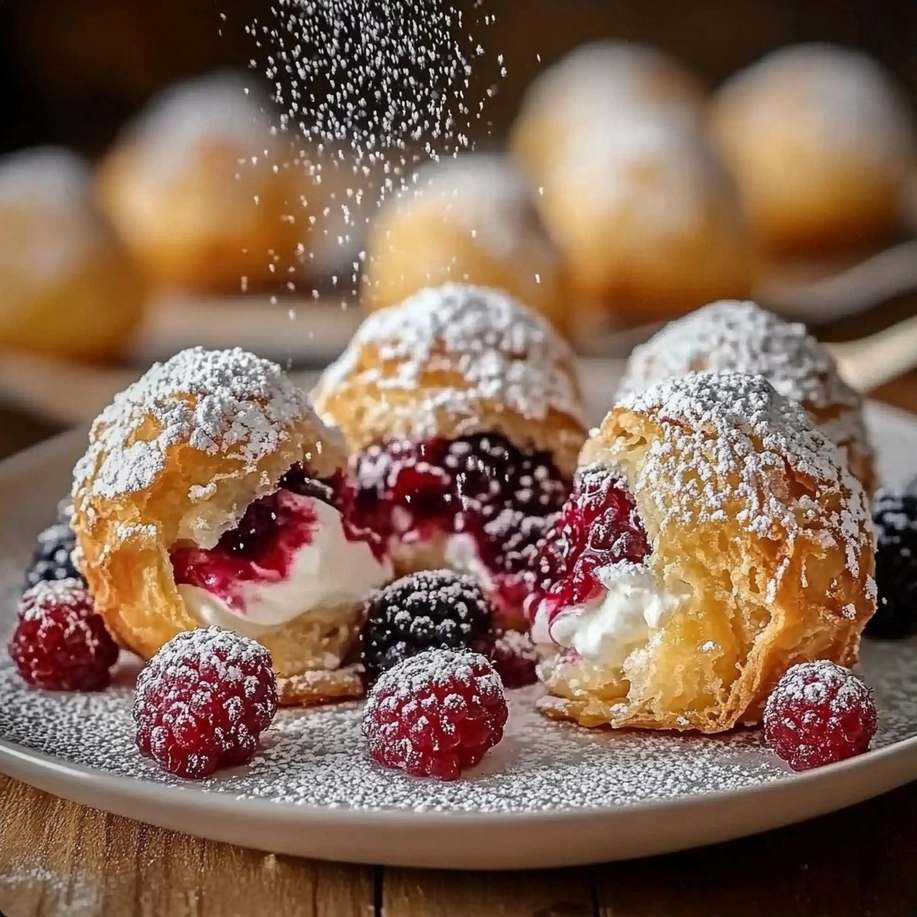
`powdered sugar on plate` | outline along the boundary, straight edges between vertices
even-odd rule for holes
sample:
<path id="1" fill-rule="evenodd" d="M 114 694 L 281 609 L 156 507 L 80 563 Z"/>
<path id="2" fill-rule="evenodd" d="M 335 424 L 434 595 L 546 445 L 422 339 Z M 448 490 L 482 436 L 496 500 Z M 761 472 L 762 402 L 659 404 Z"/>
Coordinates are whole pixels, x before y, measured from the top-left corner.
<path id="1" fill-rule="evenodd" d="M 467 405 L 489 400 L 533 420 L 544 420 L 552 410 L 582 421 L 580 400 L 572 374 L 573 358 L 568 346 L 544 318 L 499 291 L 464 285 L 449 285 L 421 291 L 398 306 L 374 312 L 362 323 L 345 354 L 323 375 L 318 391 L 332 392 L 346 381 L 352 385 L 380 388 L 386 413 L 399 408 L 383 397 L 387 391 L 427 391 L 402 405 L 406 420 L 418 437 L 437 433 L 436 411 L 445 407 L 460 415 Z M 438 370 L 461 374 L 466 385 L 440 388 L 422 385 L 422 376 Z M 388 366 L 381 370 L 376 359 L 362 366 L 363 348 L 373 348 Z"/>
<path id="2" fill-rule="evenodd" d="M 510 714 L 504 740 L 458 782 L 443 784 L 377 768 L 364 756 L 361 733 L 361 702 L 308 710 L 282 709 L 263 739 L 263 748 L 252 764 L 193 785 L 175 779 L 140 757 L 133 744 L 131 713 L 134 673 L 129 663 L 120 673 L 113 688 L 101 694 L 53 694 L 28 689 L 5 660 L 0 665 L 0 739 L 108 773 L 163 784 L 180 784 L 204 793 L 221 793 L 244 799 L 268 799 L 280 805 L 306 805 L 342 809 L 424 811 L 495 814 L 590 810 L 677 799 L 691 795 L 731 791 L 793 777 L 764 746 L 759 731 L 742 731 L 723 737 L 590 730 L 546 719 L 532 709 L 538 687 L 508 693 Z M 912 674 L 917 664 L 917 641 L 865 644 L 862 674 L 874 689 L 881 727 L 872 747 L 882 748 L 917 735 L 917 691 Z"/>
<path id="3" fill-rule="evenodd" d="M 165 363 L 154 365 L 140 380 L 118 395 L 93 424 L 88 451 L 75 467 L 73 495 L 75 500 L 88 493 L 108 499 L 140 491 L 150 486 L 165 469 L 170 448 L 183 444 L 212 455 L 230 451 L 252 468 L 287 438 L 287 426 L 306 416 L 310 409 L 304 394 L 295 387 L 279 365 L 240 350 L 208 351 L 198 347 L 183 351 Z"/>

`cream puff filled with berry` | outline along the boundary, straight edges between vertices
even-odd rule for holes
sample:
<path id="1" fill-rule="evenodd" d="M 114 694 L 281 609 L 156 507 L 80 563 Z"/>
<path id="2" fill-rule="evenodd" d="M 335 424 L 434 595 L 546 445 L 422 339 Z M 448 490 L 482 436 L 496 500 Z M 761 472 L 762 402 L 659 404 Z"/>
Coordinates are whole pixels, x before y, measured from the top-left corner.
<path id="1" fill-rule="evenodd" d="M 584 724 L 716 732 L 759 721 L 768 693 L 791 665 L 823 658 L 848 666 L 856 662 L 861 632 L 876 608 L 873 537 L 865 493 L 834 444 L 816 428 L 798 405 L 778 394 L 762 376 L 704 372 L 660 383 L 614 407 L 584 448 L 573 494 L 548 542 L 543 560 L 544 590 L 533 600 L 533 636 L 560 651 L 544 672 L 550 695 L 539 702 L 544 713 Z"/>
<path id="2" fill-rule="evenodd" d="M 343 356 L 324 374 L 315 393 L 315 407 L 325 419 L 341 428 L 347 440 L 356 479 L 357 522 L 384 535 L 399 573 L 448 567 L 476 574 L 486 586 L 505 624 L 519 623 L 538 544 L 550 520 L 566 499 L 585 430 L 572 352 L 544 318 L 500 292 L 471 286 L 451 285 L 421 291 L 400 304 L 367 317 Z"/>
<path id="3" fill-rule="evenodd" d="M 319 420 L 305 398 L 278 366 L 239 350 L 209 352 L 196 347 L 156 366 L 114 400 L 92 425 L 88 450 L 75 469 L 73 523 L 83 572 L 109 629 L 120 643 L 147 659 L 178 633 L 214 623 L 255 639 L 271 650 L 282 702 L 309 703 L 361 693 L 359 673 L 347 663 L 363 621 L 365 596 L 390 578 L 390 565 L 379 538 L 354 526 L 350 511 L 352 497 L 343 473 L 347 459 L 342 440 Z"/>
<path id="4" fill-rule="evenodd" d="M 683 318 L 670 323 L 646 343 L 636 348 L 629 358 L 618 394 L 619 398 L 644 390 L 662 379 L 684 375 L 693 371 L 728 371 L 764 376 L 779 393 L 799 403 L 826 435 L 838 445 L 847 459 L 850 469 L 871 496 L 875 486 L 873 456 L 863 414 L 863 397 L 842 379 L 833 356 L 799 323 L 787 322 L 750 301 L 725 300 L 710 304 Z"/>

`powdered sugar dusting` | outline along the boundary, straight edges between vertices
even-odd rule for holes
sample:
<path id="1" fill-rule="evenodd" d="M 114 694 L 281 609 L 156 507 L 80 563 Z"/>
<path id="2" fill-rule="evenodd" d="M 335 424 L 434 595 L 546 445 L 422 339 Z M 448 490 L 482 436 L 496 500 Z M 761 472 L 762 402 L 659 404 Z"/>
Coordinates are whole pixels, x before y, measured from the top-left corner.
<path id="1" fill-rule="evenodd" d="M 77 500 L 91 484 L 94 495 L 109 498 L 140 491 L 152 484 L 165 468 L 170 448 L 187 443 L 193 448 L 209 454 L 232 453 L 252 468 L 287 438 L 286 427 L 306 416 L 309 409 L 304 393 L 296 389 L 279 366 L 241 350 L 208 351 L 198 347 L 183 351 L 165 363 L 154 365 L 140 380 L 121 393 L 93 424 L 89 449 L 75 467 L 73 496 Z"/>
<path id="2" fill-rule="evenodd" d="M 764 538 L 777 529 L 790 538 L 804 527 L 838 539 L 845 550 L 849 569 L 857 576 L 860 555 L 871 532 L 866 497 L 859 483 L 853 478 L 836 446 L 814 427 L 800 405 L 778 394 L 764 378 L 736 373 L 695 373 L 663 381 L 622 401 L 625 407 L 657 417 L 663 424 L 662 438 L 650 447 L 642 472 L 649 487 L 673 488 L 680 495 L 671 511 L 690 517 L 680 520 L 687 524 L 730 511 L 741 528 Z M 813 492 L 797 498 L 760 485 L 776 472 L 784 477 L 786 465 L 812 480 Z M 834 516 L 824 514 L 828 495 L 850 493 Z M 712 462 L 716 473 L 716 482 L 708 470 Z M 730 488 L 723 485 L 729 479 L 735 482 Z"/>
<path id="3" fill-rule="evenodd" d="M 331 392 L 356 372 L 359 384 L 380 387 L 383 397 L 387 390 L 418 391 L 423 373 L 437 370 L 460 371 L 468 387 L 433 388 L 420 404 L 413 401 L 403 407 L 406 422 L 418 438 L 437 433 L 436 412 L 444 407 L 459 415 L 481 400 L 491 400 L 534 420 L 544 420 L 552 410 L 582 420 L 577 389 L 569 374 L 572 357 L 568 347 L 545 319 L 499 291 L 464 285 L 448 285 L 422 291 L 395 307 L 376 312 L 364 321 L 344 355 L 326 371 L 318 388 Z M 381 372 L 376 365 L 360 369 L 361 349 L 375 347 L 381 360 L 395 364 L 391 372 Z M 385 411 L 399 409 L 386 403 Z"/>
<path id="4" fill-rule="evenodd" d="M 832 410 L 838 413 L 826 431 L 836 443 L 866 442 L 861 396 L 842 380 L 830 352 L 811 336 L 803 324 L 786 322 L 752 302 L 720 301 L 706 306 L 686 317 L 670 324 L 631 354 L 619 392 L 622 397 L 643 390 L 660 379 L 681 376 L 699 370 L 736 372 L 765 377 L 778 393 L 802 405 L 808 410 Z"/>
<path id="5" fill-rule="evenodd" d="M 535 687 L 508 693 L 510 716 L 503 741 L 457 783 L 417 779 L 375 766 L 364 756 L 361 733 L 362 702 L 308 710 L 282 709 L 262 739 L 264 747 L 249 767 L 237 769 L 189 786 L 193 790 L 292 805 L 368 810 L 434 811 L 501 814 L 517 812 L 540 813 L 616 807 L 740 789 L 793 777 L 765 747 L 758 731 L 716 737 L 588 730 L 546 719 L 532 709 L 541 689 Z M 124 668 L 112 689 L 102 694 L 50 694 L 27 689 L 4 659 L 0 664 L 0 738 L 110 773 L 165 784 L 182 783 L 141 758 L 133 745 L 131 669 Z M 882 748 L 917 735 L 917 689 L 912 678 L 917 662 L 917 641 L 865 644 L 862 674 L 873 687 L 882 723 L 872 747 Z"/>

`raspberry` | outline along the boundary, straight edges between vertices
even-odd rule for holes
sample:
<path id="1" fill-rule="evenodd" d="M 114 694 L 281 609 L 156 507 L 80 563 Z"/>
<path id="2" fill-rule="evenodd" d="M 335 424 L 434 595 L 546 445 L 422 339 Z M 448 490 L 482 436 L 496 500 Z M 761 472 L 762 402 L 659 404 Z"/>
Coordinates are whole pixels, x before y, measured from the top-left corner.
<path id="1" fill-rule="evenodd" d="M 779 682 L 768 700 L 764 716 L 765 738 L 778 756 L 789 763 L 793 770 L 801 771 L 844 760 L 866 751 L 877 729 L 877 714 L 870 689 L 848 669 L 826 660 L 793 665 Z"/>
<path id="2" fill-rule="evenodd" d="M 40 581 L 23 594 L 20 604 L 18 624 L 9 647 L 10 655 L 23 679 L 31 685 L 48 690 L 98 690 L 109 686 L 111 668 L 118 660 L 118 648 L 106 630 L 102 618 L 94 612 L 92 599 L 80 581 L 73 579 Z"/>
<path id="3" fill-rule="evenodd" d="M 496 636 L 490 654 L 490 661 L 500 676 L 505 688 L 510 689 L 522 688 L 534 684 L 537 680 L 536 669 L 539 657 L 534 645 L 528 635 L 514 631 L 507 631 Z"/>
<path id="4" fill-rule="evenodd" d="M 165 770 L 184 778 L 204 778 L 223 766 L 235 766 L 249 761 L 255 753 L 261 733 L 270 725 L 278 706 L 276 683 L 269 651 L 251 639 L 213 626 L 179 634 L 162 647 L 143 670 L 138 678 L 133 713 L 138 748 L 144 756 L 151 757 Z"/>
<path id="5" fill-rule="evenodd" d="M 484 657 L 475 653 L 457 653 L 447 650 L 430 650 L 402 662 L 381 676 L 365 706 L 362 726 L 371 758 L 383 766 L 404 770 L 415 776 L 427 776 L 445 780 L 456 779 L 462 770 L 476 765 L 487 751 L 501 741 L 508 713 L 502 684 L 498 674 Z"/>
<path id="6" fill-rule="evenodd" d="M 874 503 L 873 516 L 877 531 L 876 576 L 879 598 L 877 612 L 867 625 L 866 632 L 874 637 L 899 638 L 907 636 L 917 630 L 917 489 L 912 485 L 902 491 L 883 490 L 878 493 Z"/>
<path id="7" fill-rule="evenodd" d="M 492 625 L 493 609 L 475 578 L 445 570 L 422 572 L 403 577 L 376 593 L 370 602 L 363 634 L 362 660 L 370 684 L 384 672 L 409 657 L 431 648 L 446 648 L 457 650 L 477 648 L 487 643 Z"/>
<path id="8" fill-rule="evenodd" d="M 550 622 L 563 609 L 586 603 L 603 588 L 595 572 L 602 568 L 620 562 L 641 563 L 649 551 L 648 540 L 632 499 L 618 480 L 604 467 L 593 465 L 578 472 L 573 491 L 552 528 L 543 538 L 541 554 L 535 567 L 535 589 L 526 601 L 526 613 L 530 620 L 543 613 Z"/>
<path id="9" fill-rule="evenodd" d="M 42 581 L 61 580 L 83 580 L 73 563 L 72 554 L 75 547 L 75 535 L 68 522 L 58 522 L 40 533 L 26 577 L 27 587 L 31 587 Z"/>

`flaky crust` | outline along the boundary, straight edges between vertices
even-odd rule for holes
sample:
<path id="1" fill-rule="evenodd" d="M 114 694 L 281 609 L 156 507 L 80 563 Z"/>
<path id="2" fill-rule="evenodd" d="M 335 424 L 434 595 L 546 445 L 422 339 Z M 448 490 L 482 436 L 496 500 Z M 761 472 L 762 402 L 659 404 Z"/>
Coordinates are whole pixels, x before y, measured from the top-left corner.
<path id="1" fill-rule="evenodd" d="M 280 477 L 296 463 L 305 460 L 318 476 L 330 476 L 347 462 L 342 439 L 312 412 L 303 395 L 285 381 L 279 369 L 240 352 L 221 353 L 222 369 L 241 377 L 240 390 L 218 402 L 208 398 L 207 386 L 221 384 L 204 371 L 186 385 L 144 387 L 143 380 L 125 393 L 92 424 L 87 453 L 75 469 L 73 526 L 76 534 L 81 567 L 94 598 L 96 608 L 119 643 L 147 659 L 176 634 L 202 626 L 189 613 L 175 583 L 169 551 L 176 543 L 187 540 L 207 549 L 215 545 L 222 533 L 232 528 L 252 501 L 276 490 Z M 352 647 L 364 618 L 362 606 L 318 610 L 279 628 L 251 635 L 271 651 L 277 675 L 288 679 L 316 669 L 336 669 Z M 288 688 L 286 697 L 318 700 L 319 685 L 336 683 L 332 672 L 324 679 L 312 678 L 309 690 Z M 276 371 L 276 389 L 261 384 L 264 365 Z M 183 369 L 208 359 L 207 351 L 191 351 Z"/>
<path id="2" fill-rule="evenodd" d="M 573 353 L 544 320 L 497 291 L 473 287 L 449 286 L 421 292 L 400 305 L 369 316 L 340 360 L 325 373 L 312 395 L 316 409 L 323 418 L 341 429 L 353 455 L 375 443 L 393 439 L 455 438 L 490 431 L 499 432 L 519 447 L 548 451 L 563 474 L 572 475 L 585 435 L 581 398 Z M 506 307 L 507 326 L 498 331 L 510 342 L 522 342 L 522 349 L 484 345 L 477 353 L 450 347 L 450 336 L 471 313 L 487 315 L 490 304 Z M 529 372 L 547 392 L 542 398 L 511 382 L 517 368 Z M 418 331 L 418 324 L 445 305 L 454 310 L 443 314 L 441 332 L 431 327 Z M 499 367 L 493 378 L 480 378 L 491 365 Z M 526 327 L 531 333 L 532 349 L 527 349 Z M 511 322 L 514 314 L 518 319 L 516 336 Z"/>
<path id="3" fill-rule="evenodd" d="M 875 609 L 873 537 L 865 495 L 831 443 L 815 431 L 798 408 L 776 395 L 762 380 L 747 379 L 751 389 L 727 385 L 718 394 L 724 405 L 758 405 L 758 409 L 781 417 L 780 425 L 796 423 L 803 434 L 759 420 L 747 426 L 729 419 L 728 409 L 712 422 L 706 410 L 680 410 L 680 398 L 657 398 L 659 387 L 612 410 L 582 450 L 582 465 L 599 464 L 614 471 L 629 488 L 652 545 L 646 562 L 658 583 L 688 584 L 689 602 L 615 671 L 584 659 L 558 660 L 545 675 L 552 695 L 540 705 L 546 716 L 572 718 L 584 725 L 721 732 L 741 723 L 757 723 L 770 690 L 791 665 L 807 660 L 829 659 L 848 666 L 857 662 L 860 634 Z M 681 390 L 696 396 L 696 382 Z"/>

